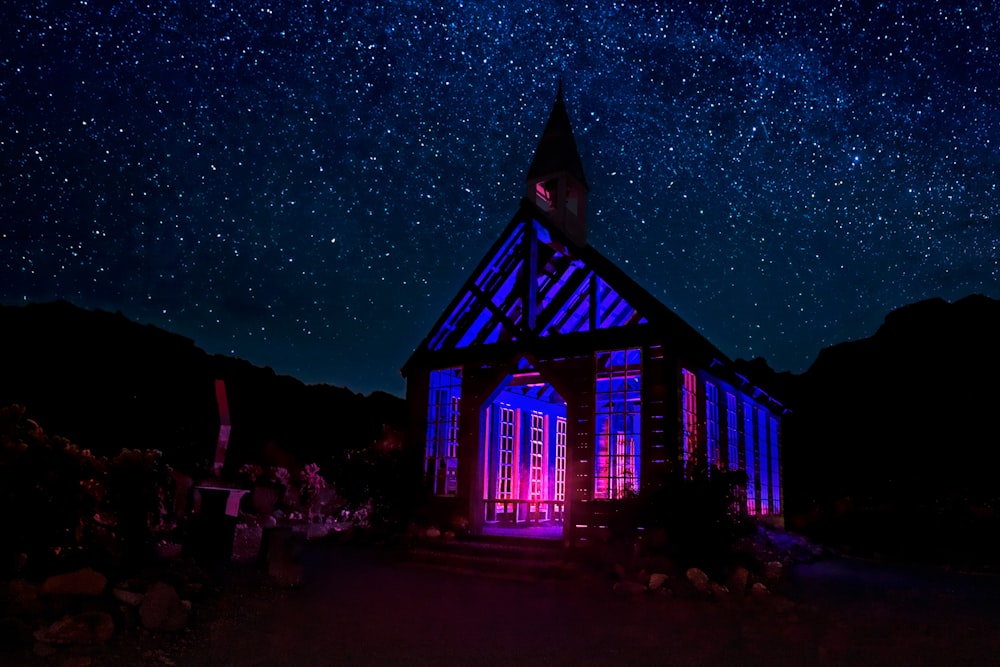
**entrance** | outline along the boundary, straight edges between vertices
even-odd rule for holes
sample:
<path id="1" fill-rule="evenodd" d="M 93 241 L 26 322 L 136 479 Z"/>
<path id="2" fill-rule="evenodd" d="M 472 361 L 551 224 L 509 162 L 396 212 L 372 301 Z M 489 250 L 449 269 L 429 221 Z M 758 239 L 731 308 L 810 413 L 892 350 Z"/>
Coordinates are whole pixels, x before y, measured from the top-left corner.
<path id="1" fill-rule="evenodd" d="M 506 378 L 494 395 L 483 407 L 482 436 L 484 533 L 555 538 L 561 537 L 566 498 L 567 436 L 566 404 L 562 397 L 532 369 L 522 362 L 523 368 Z"/>

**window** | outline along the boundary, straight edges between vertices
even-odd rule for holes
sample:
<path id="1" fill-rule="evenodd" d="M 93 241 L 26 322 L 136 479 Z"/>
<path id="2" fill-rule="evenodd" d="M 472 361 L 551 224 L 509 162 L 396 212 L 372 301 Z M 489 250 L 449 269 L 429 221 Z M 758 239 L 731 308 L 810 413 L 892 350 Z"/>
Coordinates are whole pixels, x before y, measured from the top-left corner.
<path id="1" fill-rule="evenodd" d="M 707 461 L 710 469 L 720 467 L 721 463 L 719 449 L 719 412 L 718 389 L 712 382 L 706 382 L 705 386 L 706 400 L 706 433 Z"/>
<path id="2" fill-rule="evenodd" d="M 697 431 L 698 423 L 697 400 L 697 377 L 691 372 L 682 368 L 682 424 L 683 430 L 682 459 L 685 469 L 697 454 Z"/>
<path id="3" fill-rule="evenodd" d="M 550 180 L 537 182 L 535 186 L 536 204 L 540 208 L 545 211 L 553 211 L 556 205 L 558 184 L 558 179 L 548 179 Z"/>
<path id="4" fill-rule="evenodd" d="M 754 406 L 748 401 L 744 401 L 743 408 L 745 467 L 747 475 L 746 495 L 747 503 L 747 511 L 751 514 L 757 514 L 756 495 L 755 437 Z"/>
<path id="5" fill-rule="evenodd" d="M 638 491 L 640 475 L 641 445 L 641 349 L 631 349 L 596 353 L 595 398 L 595 437 L 594 499 L 618 499 Z"/>
<path id="6" fill-rule="evenodd" d="M 727 392 L 727 417 L 726 421 L 727 427 L 727 468 L 730 470 L 739 470 L 739 427 L 737 414 L 738 406 L 736 396 L 732 393 Z"/>
<path id="7" fill-rule="evenodd" d="M 556 424 L 555 461 L 555 495 L 554 499 L 558 501 L 565 501 L 566 473 L 567 421 L 562 417 L 558 417 Z"/>
<path id="8" fill-rule="evenodd" d="M 438 495 L 455 495 L 457 491 L 457 472 L 462 376 L 461 368 L 430 371 L 429 381 L 427 431 L 426 442 L 425 473 L 431 481 L 434 493 Z"/>
<path id="9" fill-rule="evenodd" d="M 769 417 L 767 409 L 757 408 L 758 424 L 758 448 L 760 499 L 760 510 L 762 514 L 768 514 L 770 507 L 770 482 L 768 460 L 768 449 L 769 445 L 768 430 L 768 421 Z"/>
<path id="10" fill-rule="evenodd" d="M 771 481 L 771 493 L 772 513 L 779 514 L 782 512 L 781 501 L 779 463 L 779 436 L 778 432 L 779 424 L 777 419 L 772 417 L 770 421 L 770 459 Z"/>

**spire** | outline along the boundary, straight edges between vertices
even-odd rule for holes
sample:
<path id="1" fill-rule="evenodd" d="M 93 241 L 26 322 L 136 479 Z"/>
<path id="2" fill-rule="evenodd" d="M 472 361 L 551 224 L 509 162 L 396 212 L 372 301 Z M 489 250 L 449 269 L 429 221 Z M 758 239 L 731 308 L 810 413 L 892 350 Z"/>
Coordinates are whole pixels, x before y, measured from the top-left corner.
<path id="1" fill-rule="evenodd" d="M 557 97 L 528 171 L 527 177 L 528 181 L 561 171 L 568 172 L 586 188 L 587 186 L 580 157 L 572 131 L 564 100 L 562 79 L 560 77 Z"/>
<path id="2" fill-rule="evenodd" d="M 588 190 L 582 164 L 572 131 L 564 99 L 561 77 L 556 99 L 527 174 L 526 181 L 529 198 L 545 212 L 550 221 L 578 245 L 586 245 L 585 201 Z"/>

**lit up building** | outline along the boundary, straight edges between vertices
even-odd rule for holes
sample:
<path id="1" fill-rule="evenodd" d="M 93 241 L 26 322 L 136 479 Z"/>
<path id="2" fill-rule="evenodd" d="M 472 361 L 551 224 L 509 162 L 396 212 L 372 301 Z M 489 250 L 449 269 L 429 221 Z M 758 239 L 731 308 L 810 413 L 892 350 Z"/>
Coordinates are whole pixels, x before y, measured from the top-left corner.
<path id="1" fill-rule="evenodd" d="M 621 500 L 693 463 L 747 471 L 746 511 L 781 521 L 781 404 L 733 370 L 731 360 L 587 243 L 587 186 L 561 89 L 527 174 L 527 194 L 510 222 L 402 369 L 407 381 L 409 420 L 408 446 L 421 448 L 431 512 L 442 521 L 464 519 L 472 533 L 507 532 L 516 527 L 536 527 L 527 533 L 577 541 L 604 531 Z"/>

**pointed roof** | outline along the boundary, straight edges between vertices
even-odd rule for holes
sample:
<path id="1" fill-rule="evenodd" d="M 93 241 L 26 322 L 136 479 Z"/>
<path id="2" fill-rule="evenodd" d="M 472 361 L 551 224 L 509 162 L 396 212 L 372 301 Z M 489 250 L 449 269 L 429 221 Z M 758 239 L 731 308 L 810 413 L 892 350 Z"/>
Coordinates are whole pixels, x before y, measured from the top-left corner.
<path id="1" fill-rule="evenodd" d="M 520 209 L 401 370 L 404 376 L 430 356 L 451 364 L 477 349 L 506 347 L 510 345 L 534 347 L 540 340 L 564 347 L 568 336 L 614 330 L 636 332 L 628 337 L 638 340 L 663 337 L 685 348 L 701 350 L 709 357 L 728 363 L 726 357 L 681 318 L 645 290 L 608 259 L 589 246 L 576 246 L 548 220 L 543 211 L 526 199 Z"/>
<path id="2" fill-rule="evenodd" d="M 582 163 L 572 131 L 563 96 L 562 82 L 560 81 L 557 97 L 542 135 L 526 177 L 528 181 L 542 178 L 557 172 L 567 172 L 589 189 L 584 175 Z"/>

